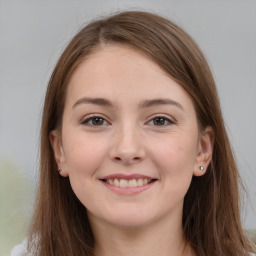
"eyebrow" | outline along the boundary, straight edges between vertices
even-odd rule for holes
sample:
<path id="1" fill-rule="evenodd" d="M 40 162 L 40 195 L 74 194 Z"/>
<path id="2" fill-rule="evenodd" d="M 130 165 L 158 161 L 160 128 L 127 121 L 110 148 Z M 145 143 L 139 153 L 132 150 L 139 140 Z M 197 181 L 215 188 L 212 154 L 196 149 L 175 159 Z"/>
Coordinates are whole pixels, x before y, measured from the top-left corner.
<path id="1" fill-rule="evenodd" d="M 172 105 L 177 107 L 182 110 L 184 110 L 183 106 L 179 103 L 178 102 L 168 98 L 156 98 L 158 99 L 146 100 L 144 101 L 139 104 L 139 108 L 147 108 L 159 105 Z M 85 97 L 80 99 L 73 105 L 73 109 L 77 106 L 83 104 L 92 104 L 100 106 L 109 107 L 114 107 L 114 104 L 110 101 L 108 99 L 102 98 L 95 98 Z"/>
<path id="2" fill-rule="evenodd" d="M 179 103 L 178 102 L 168 98 L 160 98 L 158 99 L 146 100 L 142 102 L 139 106 L 141 107 L 139 108 L 146 108 L 159 105 L 172 105 L 177 107 L 182 110 L 184 110 L 183 106 Z"/>
<path id="3" fill-rule="evenodd" d="M 73 105 L 73 109 L 77 106 L 81 104 L 92 104 L 101 106 L 110 107 L 114 107 L 114 106 L 109 100 L 102 98 L 91 98 L 85 97 L 80 99 Z"/>

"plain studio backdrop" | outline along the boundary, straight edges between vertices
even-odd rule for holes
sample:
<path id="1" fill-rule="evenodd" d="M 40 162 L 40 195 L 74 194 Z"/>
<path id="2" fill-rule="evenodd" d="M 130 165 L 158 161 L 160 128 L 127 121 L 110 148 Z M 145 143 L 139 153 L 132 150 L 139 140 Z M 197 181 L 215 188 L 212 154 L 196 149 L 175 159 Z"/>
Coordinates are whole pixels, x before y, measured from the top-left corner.
<path id="1" fill-rule="evenodd" d="M 32 210 L 37 175 L 40 122 L 42 107 L 46 86 L 58 58 L 72 36 L 87 22 L 92 19 L 121 10 L 138 10 L 155 12 L 173 20 L 187 31 L 197 42 L 207 57 L 216 81 L 228 133 L 234 150 L 241 174 L 247 188 L 249 198 L 243 206 L 243 222 L 246 229 L 256 229 L 256 226 L 256 114 L 256 0 L 224 0 L 220 1 L 202 0 L 136 0 L 132 1 L 124 0 L 93 1 L 85 0 L 68 1 L 10 0 L 0 1 L 0 204 L 0 255 L 7 255 L 10 248 L 24 237 Z"/>

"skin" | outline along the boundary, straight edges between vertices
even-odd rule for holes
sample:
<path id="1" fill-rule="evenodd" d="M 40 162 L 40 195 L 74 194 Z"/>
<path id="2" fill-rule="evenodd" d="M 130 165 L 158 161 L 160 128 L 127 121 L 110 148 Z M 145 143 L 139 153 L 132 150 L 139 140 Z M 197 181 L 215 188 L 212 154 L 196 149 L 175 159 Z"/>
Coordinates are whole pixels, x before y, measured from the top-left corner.
<path id="1" fill-rule="evenodd" d="M 199 132 L 195 110 L 190 96 L 168 75 L 155 63 L 141 53 L 129 47 L 114 44 L 100 47 L 80 64 L 72 76 L 68 87 L 63 117 L 63 123 L 61 132 L 57 130 L 51 131 L 50 138 L 58 165 L 62 170 L 61 175 L 70 179 L 71 185 L 76 195 L 87 209 L 89 218 L 96 241 L 95 251 L 97 255 L 194 255 L 189 244 L 184 242 L 182 227 L 182 212 L 184 197 L 189 187 L 193 175 L 199 176 L 204 174 L 211 159 L 213 144 L 213 132 L 209 126 L 203 131 Z M 113 174 L 121 174 L 125 175 L 136 174 L 148 176 L 156 180 L 149 188 L 139 193 L 121 194 L 110 189 L 100 179 Z M 81 98 L 105 98 L 114 106 L 107 106 L 81 100 Z M 145 100 L 166 99 L 172 100 L 171 104 L 154 104 L 150 106 L 142 106 Z M 204 166 L 204 171 L 200 170 L 198 166 Z"/>

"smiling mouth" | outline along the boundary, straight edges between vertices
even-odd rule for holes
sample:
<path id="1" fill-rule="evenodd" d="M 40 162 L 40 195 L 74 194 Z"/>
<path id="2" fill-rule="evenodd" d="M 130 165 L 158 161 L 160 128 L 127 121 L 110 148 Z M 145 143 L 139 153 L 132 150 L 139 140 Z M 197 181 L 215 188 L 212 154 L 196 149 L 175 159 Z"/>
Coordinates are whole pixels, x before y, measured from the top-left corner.
<path id="1" fill-rule="evenodd" d="M 156 181 L 156 179 L 143 178 L 133 179 L 123 179 L 113 178 L 109 178 L 107 179 L 102 179 L 102 181 L 112 186 L 117 187 L 126 188 L 130 188 L 141 187 L 146 185 L 150 183 L 152 183 Z"/>

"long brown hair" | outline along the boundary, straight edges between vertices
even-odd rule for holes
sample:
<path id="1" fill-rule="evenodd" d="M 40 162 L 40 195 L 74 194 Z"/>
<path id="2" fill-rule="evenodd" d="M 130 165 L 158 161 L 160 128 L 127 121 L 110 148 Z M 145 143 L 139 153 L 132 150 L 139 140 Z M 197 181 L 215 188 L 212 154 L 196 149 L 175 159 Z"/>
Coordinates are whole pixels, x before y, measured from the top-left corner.
<path id="1" fill-rule="evenodd" d="M 66 92 L 70 77 L 80 63 L 99 46 L 109 43 L 125 44 L 135 48 L 148 56 L 164 70 L 178 83 L 183 87 L 192 98 L 196 111 L 200 130 L 211 125 L 215 135 L 215 141 L 212 160 L 205 175 L 198 177 L 193 177 L 190 187 L 185 197 L 183 213 L 183 226 L 185 238 L 192 246 L 198 256 L 237 256 L 248 255 L 252 248 L 242 228 L 240 217 L 239 196 L 239 185 L 240 179 L 223 121 L 215 83 L 208 65 L 203 55 L 198 47 L 188 34 L 172 22 L 160 16 L 145 12 L 132 12 L 119 13 L 93 22 L 83 28 L 71 41 L 60 58 L 49 81 L 43 112 L 41 135 L 40 176 L 35 212 L 29 239 L 29 245 L 36 255 L 44 256 L 73 255 L 93 255 L 94 239 L 86 213 L 86 209 L 76 197 L 70 185 L 68 178 L 64 178 L 59 175 L 49 139 L 49 132 L 61 127 Z"/>

